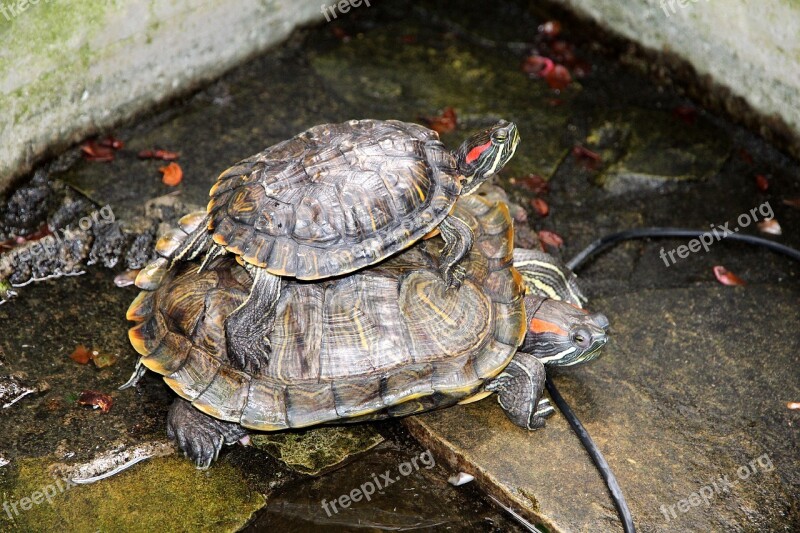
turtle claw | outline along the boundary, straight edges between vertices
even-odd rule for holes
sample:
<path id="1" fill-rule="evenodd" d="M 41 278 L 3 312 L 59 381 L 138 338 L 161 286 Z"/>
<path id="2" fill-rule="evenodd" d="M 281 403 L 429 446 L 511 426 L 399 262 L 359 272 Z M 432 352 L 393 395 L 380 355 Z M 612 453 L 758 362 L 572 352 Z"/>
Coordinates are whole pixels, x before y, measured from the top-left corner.
<path id="1" fill-rule="evenodd" d="M 541 398 L 538 403 L 535 413 L 531 416 L 529 426 L 528 428 L 532 430 L 541 428 L 546 425 L 546 419 L 554 414 L 555 410 L 547 398 Z"/>
<path id="2" fill-rule="evenodd" d="M 442 272 L 442 275 L 449 289 L 459 289 L 466 276 L 466 270 L 460 265 L 454 265 Z"/>
<path id="3" fill-rule="evenodd" d="M 170 407 L 167 420 L 167 436 L 176 443 L 185 456 L 195 463 L 197 468 L 203 470 L 208 469 L 212 463 L 216 461 L 224 444 L 234 444 L 247 435 L 246 430 L 237 424 L 218 420 L 211 417 L 194 408 L 187 400 L 177 399 Z"/>

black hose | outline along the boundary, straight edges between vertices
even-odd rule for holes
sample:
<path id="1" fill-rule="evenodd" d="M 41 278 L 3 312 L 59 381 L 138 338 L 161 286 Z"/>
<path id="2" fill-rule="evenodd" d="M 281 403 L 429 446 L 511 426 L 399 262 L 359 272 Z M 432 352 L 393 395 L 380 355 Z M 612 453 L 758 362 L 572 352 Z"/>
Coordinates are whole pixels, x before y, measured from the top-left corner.
<path id="1" fill-rule="evenodd" d="M 621 489 L 610 467 L 601 452 L 575 414 L 560 394 L 549 375 L 546 379 L 546 386 L 551 398 L 567 420 L 592 459 L 598 470 L 606 483 L 621 520 L 624 533 L 635 533 L 635 528 L 631 514 Z"/>
<path id="2" fill-rule="evenodd" d="M 635 527 L 625 498 L 613 473 L 604 457 L 575 414 L 560 394 L 550 377 L 546 378 L 546 386 L 552 399 L 567 420 L 592 459 L 606 483 L 619 515 L 625 532 L 635 533 Z M 622 231 L 597 239 L 565 264 L 573 272 L 583 266 L 589 259 L 603 250 L 619 242 L 627 240 L 645 238 L 698 238 L 710 232 L 678 228 L 655 228 L 651 227 Z M 729 233 L 721 238 L 763 247 L 791 258 L 800 261 L 800 251 L 760 237 L 745 234 Z"/>
<path id="3" fill-rule="evenodd" d="M 645 238 L 698 238 L 702 235 L 712 235 L 708 232 L 696 230 L 677 228 L 640 228 L 618 232 L 601 238 L 593 242 L 569 261 L 566 263 L 567 267 L 574 271 L 584 265 L 588 259 L 603 250 L 619 242 L 626 240 Z M 744 234 L 730 233 L 720 239 L 757 245 L 788 256 L 800 262 L 800 251 L 764 238 Z"/>

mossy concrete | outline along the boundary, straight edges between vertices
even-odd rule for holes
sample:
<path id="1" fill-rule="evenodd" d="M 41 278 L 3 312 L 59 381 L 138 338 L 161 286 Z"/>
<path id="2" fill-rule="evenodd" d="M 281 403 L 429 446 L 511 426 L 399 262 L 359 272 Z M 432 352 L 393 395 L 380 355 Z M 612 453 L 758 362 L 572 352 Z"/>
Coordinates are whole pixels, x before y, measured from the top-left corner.
<path id="1" fill-rule="evenodd" d="M 86 136 L 119 123 L 133 115 L 212 79 L 248 57 L 286 38 L 295 27 L 322 18 L 319 3 L 312 0 L 247 2 L 138 0 L 134 1 L 68 2 L 42 0 L 38 2 L 5 2 L 0 17 L 0 38 L 4 42 L 0 57 L 0 139 L 0 195 L 4 192 L 11 178 L 27 170 L 46 153 L 53 153 Z"/>

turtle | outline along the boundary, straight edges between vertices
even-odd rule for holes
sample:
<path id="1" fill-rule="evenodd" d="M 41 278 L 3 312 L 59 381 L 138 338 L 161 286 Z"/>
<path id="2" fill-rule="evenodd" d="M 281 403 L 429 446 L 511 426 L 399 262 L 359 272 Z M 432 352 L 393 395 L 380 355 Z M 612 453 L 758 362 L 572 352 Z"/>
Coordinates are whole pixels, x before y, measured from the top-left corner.
<path id="1" fill-rule="evenodd" d="M 451 290 L 440 269 L 441 238 L 424 241 L 379 264 L 350 275 L 314 282 L 291 280 L 283 285 L 276 310 L 275 327 L 271 333 L 272 359 L 257 372 L 246 372 L 235 367 L 223 323 L 251 293 L 252 277 L 233 255 L 216 256 L 202 270 L 197 262 L 183 262 L 170 270 L 156 289 L 142 291 L 129 308 L 126 318 L 138 323 L 129 330 L 129 339 L 141 357 L 131 385 L 147 369 L 158 372 L 179 397 L 170 408 L 167 421 L 168 434 L 200 468 L 208 468 L 224 444 L 233 444 L 253 430 L 268 431 L 402 416 L 477 400 L 496 392 L 500 405 L 513 423 L 530 430 L 542 427 L 553 409 L 542 395 L 545 376 L 544 364 L 571 365 L 595 358 L 606 341 L 608 321 L 602 314 L 590 314 L 571 302 L 574 293 L 559 287 L 563 301 L 541 296 L 540 289 L 524 283 L 538 268 L 551 272 L 554 267 L 541 252 L 513 251 L 513 225 L 506 205 L 470 195 L 455 202 L 453 215 L 466 222 L 475 236 L 475 245 L 464 260 L 465 275 L 459 290 Z M 516 253 L 526 274 L 522 276 L 511 263 Z M 561 284 L 574 285 L 573 277 L 555 276 Z"/>
<path id="2" fill-rule="evenodd" d="M 512 158 L 520 138 L 515 124 L 502 120 L 465 140 L 456 151 L 447 150 L 436 132 L 419 125 L 395 120 L 364 119 L 315 126 L 238 163 L 221 173 L 211 189 L 206 214 L 189 216 L 181 221 L 181 231 L 163 238 L 158 249 L 162 257 L 141 271 L 137 285 L 155 289 L 164 273 L 180 261 L 205 253 L 207 261 L 227 251 L 241 257 L 253 278 L 251 295 L 226 321 L 227 339 L 241 369 L 256 370 L 269 360 L 269 339 L 282 279 L 315 280 L 341 276 L 376 263 L 438 232 L 444 241 L 439 267 L 449 287 L 457 287 L 465 274 L 459 263 L 472 247 L 473 237 L 467 224 L 451 213 L 456 198 L 472 193 L 484 181 L 498 172 Z M 190 233 L 190 238 L 182 239 L 183 232 Z"/>

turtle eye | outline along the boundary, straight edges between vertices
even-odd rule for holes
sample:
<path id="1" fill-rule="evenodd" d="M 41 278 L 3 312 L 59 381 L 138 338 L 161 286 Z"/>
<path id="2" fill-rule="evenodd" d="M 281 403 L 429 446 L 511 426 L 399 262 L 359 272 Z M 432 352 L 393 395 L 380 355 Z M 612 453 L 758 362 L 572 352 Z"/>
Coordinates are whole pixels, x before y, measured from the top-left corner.
<path id="1" fill-rule="evenodd" d="M 498 131 L 493 132 L 492 137 L 495 142 L 502 143 L 506 141 L 508 137 L 507 133 L 503 130 L 498 130 Z"/>
<path id="2" fill-rule="evenodd" d="M 591 344 L 591 333 L 584 329 L 579 329 L 572 334 L 572 340 L 579 348 L 584 349 L 588 348 Z"/>

